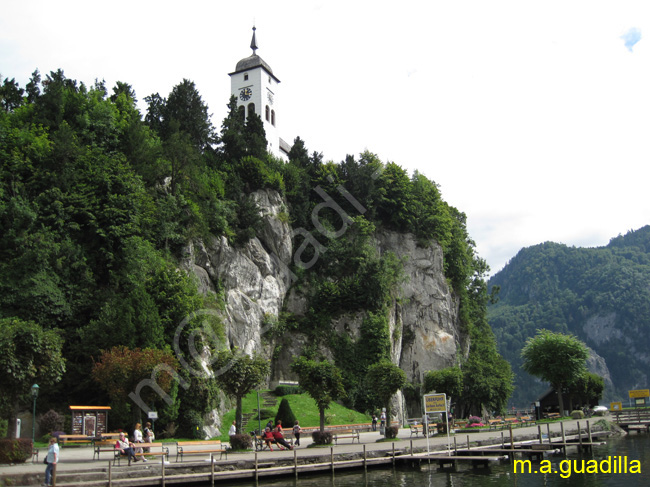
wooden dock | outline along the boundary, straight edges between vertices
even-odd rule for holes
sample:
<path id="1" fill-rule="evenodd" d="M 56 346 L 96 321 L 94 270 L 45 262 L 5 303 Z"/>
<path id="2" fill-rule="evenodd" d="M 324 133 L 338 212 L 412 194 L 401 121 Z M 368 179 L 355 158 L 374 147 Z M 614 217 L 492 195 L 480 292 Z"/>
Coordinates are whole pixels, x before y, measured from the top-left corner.
<path id="1" fill-rule="evenodd" d="M 633 431 L 639 433 L 646 433 L 650 432 L 650 409 L 633 409 L 635 410 L 613 411 L 612 413 L 618 426 L 628 432 Z"/>

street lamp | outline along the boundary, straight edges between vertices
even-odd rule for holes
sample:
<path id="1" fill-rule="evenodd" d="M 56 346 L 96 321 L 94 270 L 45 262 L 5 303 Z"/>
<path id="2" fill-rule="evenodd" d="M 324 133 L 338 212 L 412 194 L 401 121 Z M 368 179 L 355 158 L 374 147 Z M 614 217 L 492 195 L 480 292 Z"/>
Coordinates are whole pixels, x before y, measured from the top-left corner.
<path id="1" fill-rule="evenodd" d="M 32 440 L 32 446 L 33 448 L 35 437 L 35 429 L 36 421 L 35 416 L 36 404 L 36 400 L 38 396 L 39 392 L 39 387 L 36 383 L 31 386 L 31 393 L 33 400 L 33 414 L 32 421 L 33 425 Z"/>

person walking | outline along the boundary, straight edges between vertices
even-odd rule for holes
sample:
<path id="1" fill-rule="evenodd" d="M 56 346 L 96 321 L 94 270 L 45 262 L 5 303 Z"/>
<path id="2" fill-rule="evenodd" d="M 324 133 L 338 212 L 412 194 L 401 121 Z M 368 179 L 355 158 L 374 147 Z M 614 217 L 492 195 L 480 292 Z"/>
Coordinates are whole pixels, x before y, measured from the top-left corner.
<path id="1" fill-rule="evenodd" d="M 59 448 L 56 437 L 52 437 L 49 442 L 48 450 L 47 455 L 45 461 L 47 465 L 45 472 L 45 481 L 44 486 L 52 486 L 53 471 L 55 472 L 56 465 L 58 462 L 59 452 Z"/>
<path id="2" fill-rule="evenodd" d="M 297 419 L 293 427 L 293 433 L 295 440 L 295 446 L 300 446 L 300 442 L 301 428 Z"/>

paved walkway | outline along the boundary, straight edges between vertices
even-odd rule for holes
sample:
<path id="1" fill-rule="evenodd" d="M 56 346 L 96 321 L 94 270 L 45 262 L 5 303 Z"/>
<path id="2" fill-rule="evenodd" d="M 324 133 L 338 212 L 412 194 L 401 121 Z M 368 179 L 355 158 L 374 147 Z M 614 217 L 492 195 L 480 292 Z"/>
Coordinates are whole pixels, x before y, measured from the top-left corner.
<path id="1" fill-rule="evenodd" d="M 391 451 L 394 443 L 395 450 L 406 450 L 410 448 L 427 450 L 427 438 L 411 436 L 409 428 L 401 428 L 395 442 L 376 442 L 383 437 L 377 432 L 360 433 L 361 444 L 351 443 L 351 439 L 343 439 L 340 444 L 333 446 L 334 454 L 351 453 L 362 453 L 365 446 L 367 452 L 380 451 Z M 106 467 L 113 455 L 104 452 L 100 460 L 93 460 L 93 449 L 89 447 L 62 447 L 60 454 L 60 461 L 57 467 L 57 472 L 88 470 L 94 470 L 100 467 Z M 468 438 L 474 444 L 478 442 L 501 441 L 502 435 L 507 445 L 510 440 L 510 431 L 506 430 L 475 432 L 470 433 L 458 432 L 449 439 L 445 436 L 436 436 L 428 439 L 430 451 L 441 451 L 447 449 L 448 441 L 453 450 L 455 437 L 459 448 L 466 446 Z M 38 463 L 28 463 L 13 465 L 0 465 L 0 478 L 4 476 L 44 472 L 43 457 L 46 453 L 46 448 L 41 448 Z M 330 447 L 316 448 L 306 448 L 312 443 L 310 435 L 303 435 L 300 446 L 296 448 L 298 458 L 330 455 Z M 516 427 L 512 430 L 515 441 L 538 438 L 538 426 Z M 267 451 L 258 452 L 258 462 L 268 462 L 279 458 L 292 459 L 295 452 L 274 450 L 273 452 Z M 584 433 L 588 421 L 593 426 L 596 421 L 603 418 L 593 418 L 590 420 L 567 420 L 563 422 L 565 434 L 577 433 L 577 422 Z M 228 454 L 228 462 L 235 463 L 240 460 L 254 460 L 254 452 Z M 542 436 L 549 430 L 553 436 L 561 431 L 560 422 L 541 425 Z M 209 454 L 204 458 L 200 455 L 191 455 L 191 461 L 209 460 Z M 170 448 L 170 462 L 175 464 L 175 447 Z M 153 459 L 148 462 L 152 465 L 161 460 Z M 122 462 L 122 466 L 117 468 L 129 468 L 126 462 Z M 139 461 L 136 465 L 142 465 Z"/>

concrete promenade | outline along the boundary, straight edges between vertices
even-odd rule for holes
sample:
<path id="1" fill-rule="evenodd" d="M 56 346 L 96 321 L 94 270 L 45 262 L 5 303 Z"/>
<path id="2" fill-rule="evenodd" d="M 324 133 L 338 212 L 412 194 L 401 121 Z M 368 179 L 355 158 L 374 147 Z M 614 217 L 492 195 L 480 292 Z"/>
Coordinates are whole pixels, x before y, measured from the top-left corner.
<path id="1" fill-rule="evenodd" d="M 412 437 L 408 428 L 401 428 L 397 438 L 393 441 L 378 442 L 382 437 L 379 432 L 360 433 L 360 444 L 349 439 L 340 440 L 338 445 L 333 446 L 333 455 L 338 456 L 348 454 L 363 454 L 364 448 L 368 456 L 391 452 L 394 448 L 396 452 L 426 451 L 428 440 L 421 435 Z M 93 460 L 93 448 L 85 445 L 80 447 L 62 447 L 60 453 L 60 460 L 57 466 L 57 475 L 86 470 L 90 472 L 105 469 L 112 460 L 112 453 L 102 453 L 100 460 Z M 454 438 L 459 449 L 467 447 L 468 438 L 472 445 L 482 444 L 501 443 L 502 439 L 508 446 L 510 441 L 510 430 L 504 430 L 474 432 L 468 433 L 459 431 L 449 437 L 440 435 L 428 439 L 429 451 L 447 451 L 448 443 L 453 451 L 454 445 Z M 0 465 L 0 487 L 4 484 L 3 480 L 9 477 L 18 478 L 31 474 L 32 477 L 38 474 L 43 478 L 45 467 L 43 460 L 47 450 L 42 447 L 37 463 L 28 462 L 15 465 Z M 512 428 L 514 441 L 538 439 L 540 429 L 544 438 L 550 430 L 551 436 L 559 436 L 561 431 L 561 422 Z M 310 435 L 303 435 L 300 446 L 295 449 L 298 460 L 311 461 L 308 457 L 330 458 L 332 451 L 329 446 L 307 448 L 312 443 Z M 274 451 L 257 452 L 258 462 L 267 464 L 278 460 L 293 461 L 294 451 L 281 451 L 274 447 Z M 588 421 L 591 429 L 595 431 L 594 425 L 601 417 L 588 419 L 563 421 L 565 435 L 578 433 L 578 423 L 582 432 L 586 434 Z M 227 463 L 233 465 L 254 461 L 256 452 L 229 453 L 227 460 L 218 461 L 222 465 Z M 113 472 L 129 469 L 138 469 L 160 465 L 160 458 L 153 458 L 145 463 L 138 461 L 130 466 L 124 461 L 119 465 L 112 468 Z M 188 456 L 183 464 L 210 461 L 210 455 L 197 455 Z M 176 449 L 173 442 L 170 446 L 169 465 L 176 465 Z"/>

